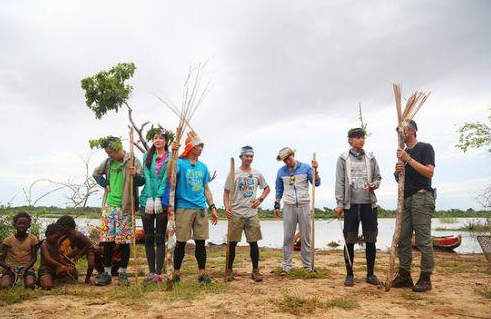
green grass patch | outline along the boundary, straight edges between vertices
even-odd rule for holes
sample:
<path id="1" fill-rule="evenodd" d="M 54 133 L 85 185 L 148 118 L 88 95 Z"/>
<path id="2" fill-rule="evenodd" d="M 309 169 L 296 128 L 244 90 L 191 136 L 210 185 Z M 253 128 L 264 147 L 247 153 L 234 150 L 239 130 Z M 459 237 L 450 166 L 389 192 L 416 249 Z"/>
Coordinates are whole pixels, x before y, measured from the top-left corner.
<path id="1" fill-rule="evenodd" d="M 359 308 L 360 306 L 356 301 L 343 298 L 335 298 L 331 299 L 326 302 L 326 306 L 327 308 L 331 308 L 335 307 L 350 310 L 348 309 L 352 309 Z"/>
<path id="2" fill-rule="evenodd" d="M 441 263 L 439 266 L 446 272 L 449 273 L 463 273 L 472 272 L 472 270 L 462 262 L 454 261 L 450 262 Z"/>
<path id="3" fill-rule="evenodd" d="M 458 223 L 458 222 L 457 218 L 453 217 L 441 217 L 443 218 L 439 218 L 440 223 L 445 224 L 454 224 Z"/>
<path id="4" fill-rule="evenodd" d="M 487 288 L 478 290 L 476 291 L 483 297 L 487 299 L 491 299 L 491 288 Z"/>
<path id="5" fill-rule="evenodd" d="M 275 303 L 278 308 L 281 312 L 286 312 L 298 316 L 304 314 L 309 314 L 314 312 L 317 308 L 321 306 L 321 303 L 318 297 L 307 298 L 301 297 L 296 294 L 291 295 L 285 292 L 283 298 Z"/>

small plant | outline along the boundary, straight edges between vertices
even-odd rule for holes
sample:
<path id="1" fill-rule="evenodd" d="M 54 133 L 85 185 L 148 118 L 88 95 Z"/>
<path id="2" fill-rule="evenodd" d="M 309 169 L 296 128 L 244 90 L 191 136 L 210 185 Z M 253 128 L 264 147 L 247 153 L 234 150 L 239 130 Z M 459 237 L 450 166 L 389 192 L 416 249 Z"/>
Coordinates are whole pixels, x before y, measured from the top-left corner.
<path id="1" fill-rule="evenodd" d="M 489 288 L 484 288 L 486 289 L 479 290 L 478 293 L 483 297 L 487 299 L 491 299 L 491 289 Z"/>
<path id="2" fill-rule="evenodd" d="M 351 309 L 358 308 L 361 306 L 355 301 L 343 298 L 333 298 L 326 302 L 326 306 L 329 308 L 335 307 L 345 309 Z"/>
<path id="3" fill-rule="evenodd" d="M 306 298 L 301 297 L 297 294 L 291 295 L 285 292 L 282 300 L 276 302 L 277 307 L 280 311 L 289 313 L 295 315 L 300 315 L 304 313 L 313 313 L 316 308 L 320 306 L 320 302 L 318 297 Z"/>

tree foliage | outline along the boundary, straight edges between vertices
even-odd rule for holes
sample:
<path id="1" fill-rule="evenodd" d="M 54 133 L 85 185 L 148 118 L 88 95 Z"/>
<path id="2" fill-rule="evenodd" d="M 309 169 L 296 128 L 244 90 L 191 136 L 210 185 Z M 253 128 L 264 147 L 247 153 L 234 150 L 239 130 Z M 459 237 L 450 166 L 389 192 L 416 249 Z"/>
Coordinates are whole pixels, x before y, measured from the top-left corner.
<path id="1" fill-rule="evenodd" d="M 102 71 L 90 77 L 85 78 L 81 80 L 81 84 L 82 88 L 85 92 L 86 104 L 94 113 L 97 119 L 99 119 L 109 111 L 118 111 L 122 105 L 126 103 L 130 97 L 133 89 L 132 85 L 125 83 L 128 79 L 132 78 L 136 68 L 134 63 L 120 63 L 106 71 Z"/>
<path id="2" fill-rule="evenodd" d="M 105 137 L 101 137 L 103 138 L 89 140 L 89 145 L 91 149 L 98 148 L 103 149 L 106 147 L 110 147 L 112 150 L 119 151 L 123 149 L 121 138 L 117 137 L 109 136 Z"/>
<path id="3" fill-rule="evenodd" d="M 491 113 L 488 117 L 488 123 L 484 123 L 479 121 L 473 122 L 467 122 L 462 125 L 458 130 L 459 134 L 459 143 L 455 146 L 465 152 L 471 148 L 480 148 L 486 146 L 491 146 Z M 491 152 L 491 148 L 487 150 Z"/>
<path id="4" fill-rule="evenodd" d="M 167 144 L 169 145 L 174 141 L 175 135 L 172 131 L 164 129 L 162 125 L 158 122 L 155 127 L 152 123 L 150 130 L 149 128 L 146 135 L 146 139 L 148 142 L 152 141 L 153 137 L 157 134 L 164 134 L 167 140 Z"/>

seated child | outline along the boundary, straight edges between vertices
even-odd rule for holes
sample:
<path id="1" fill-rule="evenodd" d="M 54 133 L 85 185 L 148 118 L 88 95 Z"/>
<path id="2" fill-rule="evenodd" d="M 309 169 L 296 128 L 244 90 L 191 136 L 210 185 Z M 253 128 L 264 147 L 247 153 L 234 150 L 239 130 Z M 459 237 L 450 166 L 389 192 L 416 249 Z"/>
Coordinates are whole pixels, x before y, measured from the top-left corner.
<path id="1" fill-rule="evenodd" d="M 8 288 L 16 284 L 17 280 L 22 278 L 24 282 L 24 287 L 34 289 L 36 279 L 33 267 L 37 258 L 37 250 L 39 241 L 37 237 L 27 232 L 31 225 L 31 218 L 29 214 L 25 212 L 20 212 L 13 217 L 13 222 L 16 233 L 4 239 L 2 253 L 0 256 L 0 264 L 4 269 L 1 280 L 1 288 Z"/>
<path id="2" fill-rule="evenodd" d="M 67 262 L 62 259 L 59 253 L 58 245 L 57 244 L 59 239 L 62 235 L 63 229 L 57 224 L 49 224 L 45 232 L 46 238 L 41 246 L 41 263 L 38 274 L 40 286 L 45 290 L 50 290 L 53 286 L 54 280 L 64 280 L 70 278 L 76 282 L 78 278 L 78 274 L 74 265 Z"/>
<path id="3" fill-rule="evenodd" d="M 114 249 L 112 255 L 111 277 L 112 276 L 118 276 L 119 274 L 118 270 L 119 270 L 121 262 L 120 248 L 119 244 L 117 244 Z M 94 266 L 98 273 L 100 274 L 104 272 L 105 272 L 103 261 L 104 261 L 104 247 L 99 245 L 95 247 L 95 264 Z"/>
<path id="4" fill-rule="evenodd" d="M 94 248 L 93 244 L 90 239 L 75 229 L 76 225 L 73 217 L 68 215 L 64 215 L 57 220 L 57 224 L 59 224 L 62 228 L 63 235 L 65 235 L 70 241 L 72 247 L 77 248 L 73 251 L 64 257 L 68 257 L 68 260 L 75 262 L 82 257 L 86 255 L 87 263 L 87 271 L 85 279 L 85 283 L 90 284 L 91 282 L 90 278 L 93 272 L 94 266 Z"/>

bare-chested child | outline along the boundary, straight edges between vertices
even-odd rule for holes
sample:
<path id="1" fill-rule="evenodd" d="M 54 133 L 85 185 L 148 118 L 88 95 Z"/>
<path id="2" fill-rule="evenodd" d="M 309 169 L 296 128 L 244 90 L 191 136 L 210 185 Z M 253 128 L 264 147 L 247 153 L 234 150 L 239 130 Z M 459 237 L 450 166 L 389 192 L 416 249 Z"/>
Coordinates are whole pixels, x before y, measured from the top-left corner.
<path id="1" fill-rule="evenodd" d="M 55 280 L 73 279 L 74 282 L 79 278 L 75 266 L 63 260 L 60 256 L 60 252 L 58 248 L 58 241 L 63 234 L 63 230 L 61 226 L 57 224 L 51 224 L 47 226 L 45 234 L 46 237 L 41 246 L 41 265 L 38 273 L 40 286 L 45 290 L 50 290 L 53 286 Z"/>
<path id="2" fill-rule="evenodd" d="M 63 235 L 67 237 L 70 241 L 71 245 L 75 250 L 65 256 L 70 260 L 75 262 L 82 257 L 86 255 L 87 261 L 87 271 L 85 279 L 85 283 L 90 284 L 91 282 L 90 278 L 93 272 L 94 266 L 94 246 L 90 239 L 80 232 L 76 230 L 76 225 L 75 221 L 72 217 L 68 215 L 64 215 L 57 220 L 57 224 L 59 224 L 62 228 Z"/>
<path id="3" fill-rule="evenodd" d="M 34 289 L 36 279 L 33 267 L 37 258 L 37 250 L 39 242 L 37 237 L 27 232 L 31 225 L 31 218 L 29 214 L 25 212 L 20 212 L 13 217 L 13 222 L 16 233 L 6 238 L 3 242 L 3 249 L 0 258 L 0 266 L 4 268 L 1 280 L 1 288 L 8 288 L 14 285 L 19 278 L 24 280 L 24 287 Z"/>

